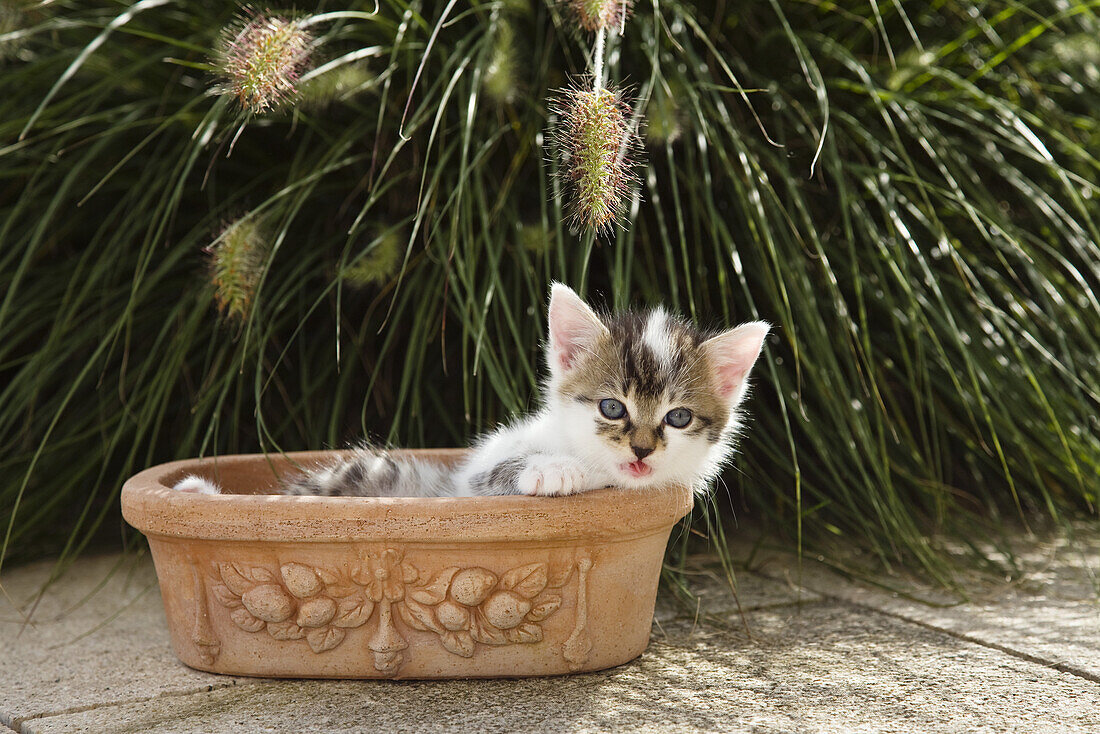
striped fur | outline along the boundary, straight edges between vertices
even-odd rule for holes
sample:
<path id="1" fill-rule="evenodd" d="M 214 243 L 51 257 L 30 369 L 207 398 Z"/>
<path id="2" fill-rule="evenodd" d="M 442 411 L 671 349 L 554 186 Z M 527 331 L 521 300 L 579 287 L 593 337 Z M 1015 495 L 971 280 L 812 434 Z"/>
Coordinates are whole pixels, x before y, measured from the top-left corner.
<path id="1" fill-rule="evenodd" d="M 361 446 L 350 456 L 288 478 L 280 486 L 279 493 L 289 495 L 383 497 L 422 496 L 451 496 L 455 494 L 453 486 L 453 472 L 439 464 L 392 457 L 388 451 Z"/>

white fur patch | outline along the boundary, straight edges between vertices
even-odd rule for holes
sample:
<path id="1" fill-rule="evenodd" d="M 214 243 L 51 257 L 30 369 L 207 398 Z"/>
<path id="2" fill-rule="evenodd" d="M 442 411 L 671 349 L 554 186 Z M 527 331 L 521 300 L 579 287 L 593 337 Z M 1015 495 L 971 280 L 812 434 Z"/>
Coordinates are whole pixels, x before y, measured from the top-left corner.
<path id="1" fill-rule="evenodd" d="M 212 482 L 204 478 L 194 475 L 189 475 L 177 483 L 173 488 L 176 491 L 191 493 L 211 495 L 216 495 L 221 493 L 219 487 Z"/>
<path id="2" fill-rule="evenodd" d="M 574 458 L 567 456 L 554 456 L 535 454 L 528 459 L 526 468 L 519 474 L 517 485 L 519 493 L 527 495 L 560 496 L 596 488 L 597 485 L 590 486 L 583 466 Z"/>
<path id="3" fill-rule="evenodd" d="M 673 356 L 673 347 L 668 322 L 668 314 L 661 308 L 657 308 L 649 315 L 643 335 L 643 341 L 652 351 L 660 363 L 666 366 L 671 364 Z"/>

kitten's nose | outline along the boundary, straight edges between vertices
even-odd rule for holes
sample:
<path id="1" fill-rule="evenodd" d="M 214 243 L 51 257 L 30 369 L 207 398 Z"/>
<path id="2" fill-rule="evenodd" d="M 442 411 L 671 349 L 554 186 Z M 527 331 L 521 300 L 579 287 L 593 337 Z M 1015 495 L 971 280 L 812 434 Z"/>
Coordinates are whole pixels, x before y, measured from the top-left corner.
<path id="1" fill-rule="evenodd" d="M 649 455 L 654 452 L 654 448 L 634 446 L 631 446 L 633 452 L 640 461 Z"/>

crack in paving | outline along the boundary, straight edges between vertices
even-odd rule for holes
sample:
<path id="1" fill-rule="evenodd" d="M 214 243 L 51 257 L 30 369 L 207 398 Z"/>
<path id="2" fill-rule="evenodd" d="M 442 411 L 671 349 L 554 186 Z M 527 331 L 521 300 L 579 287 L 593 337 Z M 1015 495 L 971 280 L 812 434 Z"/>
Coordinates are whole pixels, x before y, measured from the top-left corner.
<path id="1" fill-rule="evenodd" d="M 186 690 L 170 691 L 151 696 L 136 697 L 111 701 L 106 701 L 61 709 L 19 717 L 14 717 L 7 725 L 13 731 L 26 734 L 27 730 L 24 725 L 29 722 L 95 710 L 148 702 L 165 698 L 182 697 L 242 686 L 250 686 L 263 685 L 269 681 L 263 680 L 242 682 L 238 681 L 232 681 L 221 684 L 215 683 Z"/>
<path id="2" fill-rule="evenodd" d="M 1094 683 L 1100 683 L 1100 675 L 1091 672 L 1068 663 L 1054 661 L 1004 645 L 986 640 L 964 633 L 907 616 L 903 613 L 885 610 L 866 603 L 859 602 L 814 588 L 805 587 L 810 591 L 834 602 L 872 612 L 947 635 L 953 638 L 998 651 L 1016 658 L 1054 670 L 1075 676 Z M 749 571 L 757 576 L 777 582 L 785 580 L 757 571 Z"/>
<path id="3" fill-rule="evenodd" d="M 882 610 L 865 604 L 838 599 L 839 602 L 877 613 L 931 630 L 943 633 L 951 637 L 1004 653 L 1017 658 L 1055 670 L 1082 678 L 1094 683 L 1100 683 L 1100 675 L 1091 672 L 1068 663 L 1057 662 L 994 642 L 989 641 L 916 619 L 911 618 L 899 613 Z"/>

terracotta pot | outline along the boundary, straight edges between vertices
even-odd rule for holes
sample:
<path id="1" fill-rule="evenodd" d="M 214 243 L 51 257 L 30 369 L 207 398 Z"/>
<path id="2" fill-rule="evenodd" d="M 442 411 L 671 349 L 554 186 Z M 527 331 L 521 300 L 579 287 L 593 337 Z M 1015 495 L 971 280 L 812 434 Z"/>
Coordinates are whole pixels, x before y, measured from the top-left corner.
<path id="1" fill-rule="evenodd" d="M 175 462 L 148 469 L 129 480 L 122 490 L 123 517 L 148 538 L 157 571 L 174 650 L 186 665 L 211 672 L 262 676 L 364 678 L 428 678 L 548 675 L 607 668 L 636 658 L 647 646 L 662 558 L 672 525 L 692 508 L 691 490 L 679 486 L 645 491 L 608 489 L 567 497 L 408 498 L 334 498 L 264 495 L 284 472 L 330 458 L 341 452 L 305 452 L 282 455 L 247 455 Z M 169 488 L 190 473 L 208 477 L 233 494 L 213 496 L 177 492 Z M 455 462 L 462 450 L 404 452 L 432 460 Z"/>

